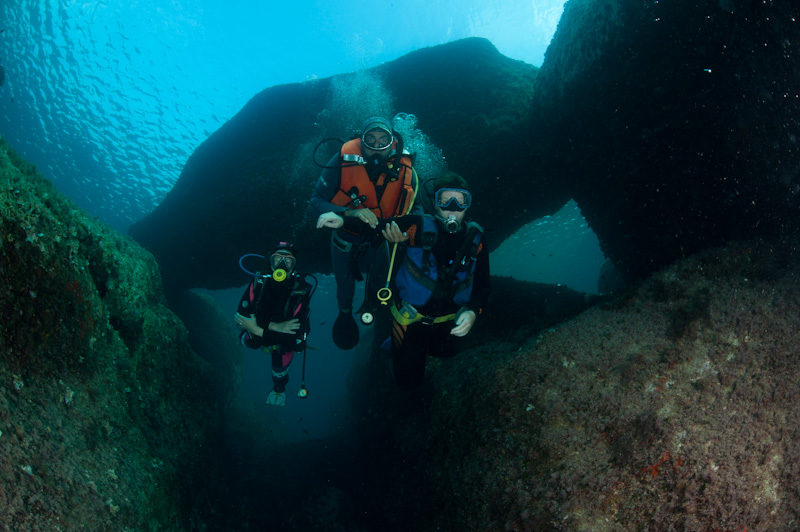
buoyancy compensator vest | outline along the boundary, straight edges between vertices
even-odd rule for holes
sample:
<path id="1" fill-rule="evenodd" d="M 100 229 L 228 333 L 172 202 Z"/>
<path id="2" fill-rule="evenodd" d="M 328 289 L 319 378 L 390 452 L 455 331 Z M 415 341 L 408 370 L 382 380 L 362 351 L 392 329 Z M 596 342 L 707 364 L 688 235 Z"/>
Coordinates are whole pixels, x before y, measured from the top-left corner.
<path id="1" fill-rule="evenodd" d="M 385 218 L 405 215 L 410 211 L 413 205 L 418 184 L 410 157 L 404 153 L 398 158 L 396 153 L 390 156 L 386 169 L 372 182 L 369 177 L 364 166 L 367 162 L 363 159 L 360 139 L 353 139 L 343 145 L 340 153 L 343 163 L 341 167 L 340 189 L 331 200 L 333 204 L 353 209 L 368 208 L 379 218 Z M 396 141 L 391 148 L 396 149 Z M 357 164 L 352 161 L 362 161 Z"/>
<path id="2" fill-rule="evenodd" d="M 451 264 L 442 266 L 438 264 L 433 249 L 439 236 L 439 228 L 434 217 L 430 215 L 423 215 L 422 234 L 417 235 L 422 245 L 407 248 L 404 260 L 397 273 L 395 284 L 400 299 L 416 307 L 424 306 L 433 296 L 462 305 L 470 302 L 476 259 L 481 245 L 483 230 L 479 224 L 469 221 L 466 225 L 466 236 Z"/>

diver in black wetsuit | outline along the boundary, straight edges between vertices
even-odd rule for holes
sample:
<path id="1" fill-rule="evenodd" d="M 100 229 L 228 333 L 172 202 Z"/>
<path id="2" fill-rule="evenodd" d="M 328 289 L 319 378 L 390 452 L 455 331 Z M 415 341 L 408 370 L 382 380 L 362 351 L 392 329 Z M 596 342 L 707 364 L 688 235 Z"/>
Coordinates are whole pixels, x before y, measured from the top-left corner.
<path id="1" fill-rule="evenodd" d="M 271 363 L 273 386 L 266 400 L 268 405 L 283 406 L 286 400 L 285 389 L 289 379 L 289 368 L 295 353 L 304 350 L 306 337 L 309 331 L 309 306 L 313 288 L 303 277 L 295 272 L 296 261 L 291 244 L 282 243 L 269 255 L 270 274 L 256 276 L 247 288 L 240 301 L 234 321 L 241 330 L 240 339 L 243 344 L 254 349 L 261 349 L 271 354 Z"/>

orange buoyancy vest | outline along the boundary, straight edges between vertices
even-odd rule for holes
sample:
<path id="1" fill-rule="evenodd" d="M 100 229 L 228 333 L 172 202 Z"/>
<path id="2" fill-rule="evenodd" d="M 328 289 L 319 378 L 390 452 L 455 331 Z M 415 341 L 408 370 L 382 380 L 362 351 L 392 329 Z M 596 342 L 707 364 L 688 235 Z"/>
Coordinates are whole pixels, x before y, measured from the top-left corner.
<path id="1" fill-rule="evenodd" d="M 399 175 L 397 179 L 386 173 L 381 173 L 375 183 L 372 182 L 362 164 L 345 163 L 341 168 L 340 189 L 329 202 L 352 209 L 368 208 L 379 218 L 402 216 L 408 213 L 412 208 L 417 188 L 417 181 L 412 168 L 412 160 L 407 156 L 403 155 L 398 163 L 396 157 L 390 158 L 389 165 L 400 164 Z M 360 139 L 353 139 L 342 145 L 341 156 L 349 155 L 362 156 Z M 396 141 L 391 148 L 396 149 Z"/>

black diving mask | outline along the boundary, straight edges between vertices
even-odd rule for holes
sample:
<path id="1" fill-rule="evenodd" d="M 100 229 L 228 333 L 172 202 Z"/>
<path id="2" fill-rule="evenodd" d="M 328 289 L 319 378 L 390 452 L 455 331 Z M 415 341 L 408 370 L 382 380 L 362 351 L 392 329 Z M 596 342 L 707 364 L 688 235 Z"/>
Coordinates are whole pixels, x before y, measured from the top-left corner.
<path id="1" fill-rule="evenodd" d="M 273 279 L 277 281 L 281 281 L 285 279 L 290 272 L 293 271 L 296 264 L 296 259 L 292 254 L 281 252 L 270 254 L 270 262 L 273 272 Z"/>

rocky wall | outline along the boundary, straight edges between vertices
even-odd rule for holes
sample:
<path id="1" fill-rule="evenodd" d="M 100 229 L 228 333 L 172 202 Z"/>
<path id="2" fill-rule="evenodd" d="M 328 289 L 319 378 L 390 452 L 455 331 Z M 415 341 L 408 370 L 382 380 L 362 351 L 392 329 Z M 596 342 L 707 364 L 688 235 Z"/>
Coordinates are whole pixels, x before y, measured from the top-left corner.
<path id="1" fill-rule="evenodd" d="M 665 530 L 787 531 L 797 528 L 800 494 L 796 482 L 800 460 L 800 352 L 800 280 L 798 242 L 754 241 L 708 250 L 658 272 L 634 290 L 615 296 L 571 320 L 520 343 L 512 337 L 465 352 L 451 361 L 431 362 L 422 397 L 403 395 L 372 419 L 374 431 L 364 438 L 374 443 L 376 504 L 382 504 L 387 521 L 398 530 L 618 531 Z"/>
<path id="2" fill-rule="evenodd" d="M 217 398 L 207 392 L 215 383 L 212 367 L 190 350 L 185 327 L 166 306 L 155 258 L 129 238 L 120 235 L 87 215 L 58 193 L 54 187 L 0 141 L 0 310 L 0 530 L 17 532 L 55 530 L 188 530 L 199 520 L 201 501 L 206 500 L 206 484 L 213 480 L 217 468 L 209 463 L 221 424 Z"/>
<path id="3" fill-rule="evenodd" d="M 546 143 L 538 162 L 565 183 L 610 259 L 629 277 L 641 278 L 675 260 L 734 239 L 796 232 L 800 192 L 800 96 L 796 81 L 800 75 L 797 44 L 800 39 L 800 9 L 793 3 L 704 0 L 648 1 L 604 0 L 569 0 L 535 83 L 530 135 Z"/>

